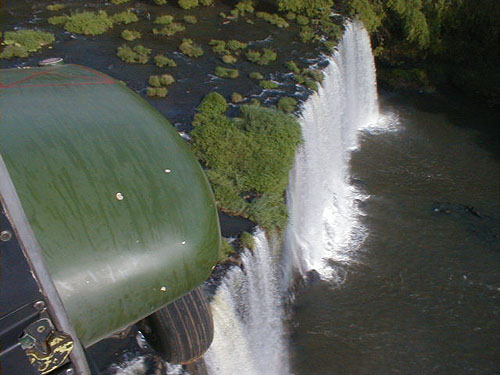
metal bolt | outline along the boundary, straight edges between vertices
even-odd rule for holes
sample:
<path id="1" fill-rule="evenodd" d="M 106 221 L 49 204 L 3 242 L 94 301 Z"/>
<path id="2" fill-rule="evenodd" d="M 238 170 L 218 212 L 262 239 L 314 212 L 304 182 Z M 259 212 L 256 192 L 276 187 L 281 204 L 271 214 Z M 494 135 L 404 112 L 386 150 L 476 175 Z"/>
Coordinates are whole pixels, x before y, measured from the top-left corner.
<path id="1" fill-rule="evenodd" d="M 40 301 L 35 302 L 33 306 L 34 308 L 38 310 L 42 310 L 45 306 L 45 302 L 40 300 Z"/>
<path id="2" fill-rule="evenodd" d="M 0 240 L 5 242 L 10 240 L 12 237 L 12 233 L 10 231 L 6 230 L 5 230 L 0 233 Z"/>
<path id="3" fill-rule="evenodd" d="M 41 326 L 40 326 L 36 328 L 37 332 L 41 333 L 45 332 L 46 328 L 47 327 Z"/>
<path id="4" fill-rule="evenodd" d="M 74 369 L 73 368 L 69 368 L 65 371 L 65 375 L 74 375 L 75 373 Z"/>

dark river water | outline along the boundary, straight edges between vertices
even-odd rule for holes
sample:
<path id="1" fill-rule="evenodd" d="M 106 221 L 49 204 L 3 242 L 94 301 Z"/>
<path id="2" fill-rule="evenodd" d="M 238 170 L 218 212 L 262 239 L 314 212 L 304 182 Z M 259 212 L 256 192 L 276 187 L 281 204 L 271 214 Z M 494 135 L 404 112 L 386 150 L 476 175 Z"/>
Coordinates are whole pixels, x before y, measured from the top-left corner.
<path id="1" fill-rule="evenodd" d="M 342 286 L 321 282 L 308 287 L 298 297 L 293 318 L 292 349 L 293 370 L 296 375 L 419 374 L 500 374 L 500 272 L 499 219 L 500 215 L 498 137 L 499 116 L 477 105 L 440 98 L 391 98 L 384 99 L 382 111 L 398 118 L 395 130 L 377 134 L 363 134 L 357 151 L 352 154 L 351 173 L 357 186 L 370 197 L 363 204 L 363 224 L 369 232 L 357 263 L 347 267 L 347 276 Z"/>

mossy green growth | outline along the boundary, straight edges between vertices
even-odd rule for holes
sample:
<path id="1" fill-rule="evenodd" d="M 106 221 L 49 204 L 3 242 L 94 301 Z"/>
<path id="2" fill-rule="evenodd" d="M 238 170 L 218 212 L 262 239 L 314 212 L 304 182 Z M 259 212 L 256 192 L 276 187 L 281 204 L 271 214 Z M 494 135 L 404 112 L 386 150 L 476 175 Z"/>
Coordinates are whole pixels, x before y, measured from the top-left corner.
<path id="1" fill-rule="evenodd" d="M 255 238 L 249 233 L 245 231 L 241 234 L 240 239 L 240 244 L 241 248 L 245 249 L 254 250 L 255 246 Z"/>
<path id="2" fill-rule="evenodd" d="M 141 38 L 142 34 L 138 31 L 125 29 L 125 30 L 122 31 L 121 36 L 124 39 L 128 41 L 132 41 Z"/>
<path id="3" fill-rule="evenodd" d="M 151 54 L 151 50 L 141 45 L 136 46 L 132 48 L 126 45 L 123 45 L 117 48 L 117 56 L 121 58 L 124 62 L 129 63 L 135 63 L 146 64 L 149 60 L 149 55 Z"/>
<path id="4" fill-rule="evenodd" d="M 156 18 L 154 21 L 155 24 L 166 25 L 173 23 L 174 17 L 170 15 L 162 15 L 157 17 Z"/>
<path id="5" fill-rule="evenodd" d="M 279 84 L 273 81 L 269 80 L 261 80 L 259 83 L 260 86 L 265 89 L 277 89 L 279 86 Z"/>
<path id="6" fill-rule="evenodd" d="M 227 48 L 233 51 L 243 50 L 247 48 L 248 44 L 247 43 L 236 40 L 229 40 L 227 43 Z"/>
<path id="7" fill-rule="evenodd" d="M 67 7 L 66 6 L 65 4 L 54 4 L 52 5 L 48 5 L 46 8 L 47 10 L 52 11 L 59 11 Z"/>
<path id="8" fill-rule="evenodd" d="M 285 63 L 286 68 L 287 68 L 291 71 L 296 74 L 300 74 L 301 73 L 301 69 L 298 66 L 294 61 L 287 61 L 289 62 Z"/>
<path id="9" fill-rule="evenodd" d="M 177 64 L 174 60 L 167 57 L 163 55 L 156 55 L 154 59 L 156 65 L 161 68 L 162 67 L 175 67 L 178 65 Z"/>
<path id="10" fill-rule="evenodd" d="M 225 114 L 227 103 L 220 94 L 209 94 L 202 102 L 193 121 L 194 129 L 192 133 L 194 151 L 208 169 L 207 176 L 211 182 L 218 207 L 225 212 L 250 218 L 268 230 L 285 227 L 287 222 L 287 212 L 284 200 L 284 193 L 288 183 L 289 171 L 293 165 L 296 148 L 301 141 L 301 128 L 295 118 L 280 111 L 255 105 L 242 105 L 240 118 L 234 119 L 228 118 Z"/>
<path id="11" fill-rule="evenodd" d="M 199 3 L 204 6 L 212 6 L 214 4 L 214 0 L 199 0 Z"/>
<path id="12" fill-rule="evenodd" d="M 173 76 L 169 74 L 164 74 L 160 75 L 154 75 L 150 76 L 148 82 L 150 86 L 155 87 L 167 86 L 172 84 L 176 81 L 175 80 Z"/>
<path id="13" fill-rule="evenodd" d="M 215 73 L 218 77 L 225 78 L 229 78 L 234 79 L 239 77 L 239 71 L 236 69 L 226 68 L 219 66 L 215 68 Z"/>
<path id="14" fill-rule="evenodd" d="M 238 2 L 235 7 L 236 11 L 237 10 L 239 15 L 243 16 L 247 14 L 248 13 L 253 13 L 255 10 L 255 5 L 254 1 L 250 0 L 245 0 Z"/>
<path id="15" fill-rule="evenodd" d="M 187 56 L 195 58 L 201 57 L 204 53 L 202 48 L 198 45 L 193 42 L 193 40 L 189 39 L 183 39 L 182 42 L 179 47 L 180 51 Z"/>
<path id="16" fill-rule="evenodd" d="M 296 110 L 297 104 L 298 104 L 297 100 L 291 97 L 281 97 L 279 101 L 277 107 L 280 110 L 286 113 L 291 113 Z"/>
<path id="17" fill-rule="evenodd" d="M 68 17 L 67 21 L 64 25 L 65 29 L 70 32 L 87 35 L 97 35 L 105 33 L 108 30 L 113 27 L 113 21 L 108 15 L 105 11 L 93 12 L 86 12 L 76 13 Z"/>
<path id="18" fill-rule="evenodd" d="M 267 48 L 263 48 L 261 51 L 253 50 L 248 50 L 246 54 L 247 59 L 250 61 L 259 65 L 267 65 L 276 60 L 277 58 L 277 53 L 271 49 Z"/>
<path id="19" fill-rule="evenodd" d="M 165 87 L 148 87 L 147 91 L 147 95 L 150 97 L 154 97 L 161 98 L 166 97 L 168 93 L 168 89 Z"/>
<path id="20" fill-rule="evenodd" d="M 62 15 L 58 16 L 53 16 L 48 18 L 47 20 L 49 24 L 56 25 L 63 25 L 68 21 L 69 17 L 68 15 Z"/>
<path id="21" fill-rule="evenodd" d="M 137 15 L 129 10 L 125 11 L 113 14 L 110 18 L 114 23 L 123 24 L 128 24 L 133 23 L 139 21 L 139 19 Z"/>
<path id="22" fill-rule="evenodd" d="M 213 39 L 209 41 L 209 45 L 213 46 L 212 47 L 212 51 L 220 55 L 225 55 L 230 53 L 228 49 L 226 47 L 226 42 L 223 40 L 219 40 Z"/>
<path id="23" fill-rule="evenodd" d="M 189 9 L 197 7 L 199 4 L 198 0 L 178 0 L 178 4 L 181 8 L 185 9 Z"/>
<path id="24" fill-rule="evenodd" d="M 198 21 L 196 16 L 190 15 L 186 15 L 183 17 L 183 21 L 188 24 L 196 24 Z"/>
<path id="25" fill-rule="evenodd" d="M 322 71 L 321 70 L 309 69 L 304 69 L 301 73 L 307 77 L 308 77 L 317 82 L 322 82 L 324 78 L 324 75 Z"/>
<path id="26" fill-rule="evenodd" d="M 262 80 L 264 79 L 264 75 L 262 73 L 258 72 L 251 72 L 249 75 L 250 78 L 257 80 Z"/>
<path id="27" fill-rule="evenodd" d="M 320 37 L 312 27 L 308 26 L 302 26 L 299 35 L 303 43 L 308 43 L 313 41 L 320 40 Z"/>
<path id="28" fill-rule="evenodd" d="M 296 22 L 300 25 L 304 26 L 309 24 L 310 22 L 309 18 L 305 16 L 301 15 L 298 15 L 296 19 Z"/>
<path id="29" fill-rule="evenodd" d="M 226 238 L 222 238 L 221 241 L 219 249 L 219 261 L 221 262 L 227 259 L 231 254 L 235 253 L 235 249 L 233 247 L 228 241 Z"/>
<path id="30" fill-rule="evenodd" d="M 40 49 L 44 46 L 52 44 L 55 40 L 54 34 L 35 30 L 21 29 L 21 30 L 5 32 L 3 36 L 4 41 L 3 42 L 6 46 L 0 54 L 0 58 L 27 57 L 30 53 L 38 51 Z"/>
<path id="31" fill-rule="evenodd" d="M 236 92 L 234 92 L 231 96 L 231 101 L 234 103 L 239 103 L 243 101 L 244 99 L 244 97 L 240 94 Z"/>
<path id="32" fill-rule="evenodd" d="M 280 28 L 285 28 L 289 27 L 289 23 L 283 18 L 276 14 L 272 14 L 265 12 L 257 12 L 256 15 L 259 18 L 261 18 L 270 23 Z"/>
<path id="33" fill-rule="evenodd" d="M 233 64 L 237 62 L 237 58 L 234 56 L 227 54 L 229 55 L 225 55 L 221 58 L 224 63 L 229 64 Z"/>
<path id="34" fill-rule="evenodd" d="M 117 5 L 125 3 L 131 1 L 129 0 L 111 0 L 111 3 Z"/>
<path id="35" fill-rule="evenodd" d="M 160 29 L 156 28 L 155 27 L 152 31 L 154 35 L 165 36 L 172 36 L 179 32 L 181 32 L 185 30 L 185 26 L 181 24 L 176 22 L 172 22 L 172 23 L 166 25 Z"/>

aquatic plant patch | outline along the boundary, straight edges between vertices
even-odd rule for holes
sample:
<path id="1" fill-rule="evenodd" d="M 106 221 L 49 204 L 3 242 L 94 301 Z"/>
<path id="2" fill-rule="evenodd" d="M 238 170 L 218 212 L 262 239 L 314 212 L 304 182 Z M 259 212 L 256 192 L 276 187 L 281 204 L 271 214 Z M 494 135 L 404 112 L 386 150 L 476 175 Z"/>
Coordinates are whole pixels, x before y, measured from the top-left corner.
<path id="1" fill-rule="evenodd" d="M 117 13 L 116 13 L 111 16 L 111 20 L 115 23 L 124 24 L 128 24 L 133 23 L 139 21 L 139 19 L 137 15 L 129 10 L 121 12 Z"/>
<path id="2" fill-rule="evenodd" d="M 135 63 L 146 64 L 149 60 L 149 55 L 151 54 L 151 50 L 141 45 L 136 46 L 132 48 L 126 45 L 123 45 L 117 48 L 117 56 L 121 58 L 124 62 L 129 63 Z"/>
<path id="3" fill-rule="evenodd" d="M 154 59 L 156 65 L 161 68 L 162 67 L 175 67 L 178 65 L 177 64 L 174 60 L 167 57 L 163 55 L 156 55 Z"/>
<path id="4" fill-rule="evenodd" d="M 52 33 L 35 30 L 21 29 L 21 30 L 5 32 L 3 36 L 5 46 L 0 55 L 0 58 L 27 57 L 31 53 L 37 51 L 43 47 L 51 44 L 55 41 L 55 37 Z"/>
<path id="5" fill-rule="evenodd" d="M 137 31 L 125 29 L 125 30 L 122 31 L 121 36 L 124 39 L 128 41 L 132 41 L 138 39 L 140 39 L 142 35 L 139 31 Z"/>
<path id="6" fill-rule="evenodd" d="M 98 35 L 104 33 L 113 27 L 113 21 L 108 15 L 105 11 L 92 12 L 86 11 L 87 12 L 76 13 L 68 17 L 64 25 L 65 29 L 70 32 L 87 35 Z"/>
<path id="7" fill-rule="evenodd" d="M 193 40 L 189 39 L 183 39 L 182 42 L 179 47 L 180 51 L 187 56 L 195 58 L 201 57 L 204 53 L 202 48 L 198 45 L 193 42 Z"/>

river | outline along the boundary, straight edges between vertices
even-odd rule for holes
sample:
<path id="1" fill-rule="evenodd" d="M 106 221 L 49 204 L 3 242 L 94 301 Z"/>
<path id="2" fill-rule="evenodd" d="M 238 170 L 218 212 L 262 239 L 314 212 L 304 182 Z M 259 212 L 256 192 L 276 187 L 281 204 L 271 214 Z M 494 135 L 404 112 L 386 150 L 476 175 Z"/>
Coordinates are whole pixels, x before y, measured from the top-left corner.
<path id="1" fill-rule="evenodd" d="M 498 374 L 500 370 L 500 272 L 499 220 L 500 216 L 498 134 L 499 114 L 462 99 L 457 100 L 435 96 L 400 97 L 393 95 L 382 98 L 381 114 L 389 124 L 385 131 L 361 132 L 358 148 L 351 154 L 350 171 L 352 184 L 366 196 L 360 207 L 360 221 L 367 237 L 357 251 L 356 260 L 334 266 L 343 276 L 342 280 L 321 281 L 309 286 L 300 293 L 295 303 L 292 323 L 292 367 L 295 375 L 422 374 Z"/>

